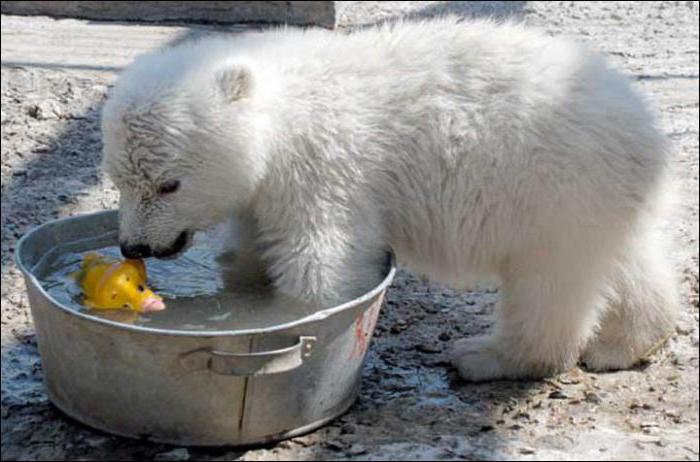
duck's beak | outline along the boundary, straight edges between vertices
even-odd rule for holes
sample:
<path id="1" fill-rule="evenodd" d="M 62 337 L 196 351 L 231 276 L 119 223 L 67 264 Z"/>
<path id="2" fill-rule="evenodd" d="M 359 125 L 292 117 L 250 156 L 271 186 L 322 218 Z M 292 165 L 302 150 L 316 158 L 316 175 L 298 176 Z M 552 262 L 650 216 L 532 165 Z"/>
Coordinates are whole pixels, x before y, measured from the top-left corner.
<path id="1" fill-rule="evenodd" d="M 144 300 L 141 304 L 141 312 L 149 312 L 160 311 L 165 309 L 165 305 L 163 301 L 159 298 L 154 296 L 150 296 Z"/>

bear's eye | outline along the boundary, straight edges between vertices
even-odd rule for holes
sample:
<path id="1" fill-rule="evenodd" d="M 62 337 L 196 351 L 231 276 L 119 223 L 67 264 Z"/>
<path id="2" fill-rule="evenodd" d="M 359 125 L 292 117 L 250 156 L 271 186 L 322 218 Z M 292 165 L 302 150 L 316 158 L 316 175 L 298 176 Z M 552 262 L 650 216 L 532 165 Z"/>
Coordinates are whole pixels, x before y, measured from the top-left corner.
<path id="1" fill-rule="evenodd" d="M 180 184 L 181 183 L 177 180 L 168 180 L 160 185 L 158 188 L 158 193 L 162 195 L 169 194 L 174 192 L 179 188 Z"/>

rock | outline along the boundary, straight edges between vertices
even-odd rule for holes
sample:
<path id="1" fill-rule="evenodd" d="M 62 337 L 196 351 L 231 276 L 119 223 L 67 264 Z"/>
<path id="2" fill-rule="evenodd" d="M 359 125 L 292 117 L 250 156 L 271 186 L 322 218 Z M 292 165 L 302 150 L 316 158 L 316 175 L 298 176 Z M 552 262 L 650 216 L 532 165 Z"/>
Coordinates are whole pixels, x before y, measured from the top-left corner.
<path id="1" fill-rule="evenodd" d="M 554 449 L 562 451 L 569 451 L 574 445 L 574 440 L 569 437 L 561 435 L 546 435 L 541 437 L 536 440 L 536 446 L 541 449 L 546 448 Z"/>
<path id="2" fill-rule="evenodd" d="M 640 409 L 647 410 L 653 410 L 654 408 L 653 406 L 648 403 L 640 403 L 636 401 L 632 403 L 629 405 L 630 410 Z"/>
<path id="3" fill-rule="evenodd" d="M 581 381 L 581 379 L 577 377 L 562 377 L 558 379 L 559 383 L 566 385 L 579 384 Z"/>
<path id="4" fill-rule="evenodd" d="M 526 455 L 535 453 L 535 451 L 533 448 L 529 447 L 525 446 L 527 447 L 521 447 L 519 450 L 520 453 Z"/>
<path id="5" fill-rule="evenodd" d="M 422 343 L 424 344 L 419 344 L 415 346 L 415 349 L 423 353 L 432 354 L 440 353 L 443 349 L 438 345 L 431 343 Z"/>
<path id="6" fill-rule="evenodd" d="M 172 461 L 189 460 L 190 456 L 189 452 L 187 448 L 177 448 L 170 451 L 159 453 L 155 455 L 154 460 L 159 461 Z"/>
<path id="7" fill-rule="evenodd" d="M 26 113 L 31 117 L 36 119 L 40 119 L 41 117 L 41 110 L 39 106 L 37 105 L 31 105 L 26 108 Z"/>
<path id="8" fill-rule="evenodd" d="M 31 104 L 25 109 L 28 116 L 38 120 L 48 120 L 46 119 L 56 118 L 61 115 L 61 111 L 59 106 L 55 102 L 48 100 L 33 104 Z"/>
<path id="9" fill-rule="evenodd" d="M 414 389 L 415 387 L 409 383 L 397 382 L 391 382 L 385 385 L 385 390 L 393 393 L 397 393 L 409 391 Z M 382 391 L 377 392 L 378 398 L 382 398 Z"/>
<path id="10" fill-rule="evenodd" d="M 430 359 L 422 362 L 423 365 L 430 368 L 448 368 L 452 366 L 451 362 L 445 358 L 439 357 L 434 359 Z"/>
<path id="11" fill-rule="evenodd" d="M 397 334 L 404 331 L 408 327 L 407 322 L 403 319 L 400 318 L 396 320 L 395 324 L 391 326 L 390 331 L 391 333 L 396 334 Z"/>
<path id="12" fill-rule="evenodd" d="M 596 393 L 588 391 L 584 392 L 584 400 L 587 402 L 594 404 L 600 404 L 602 401 L 600 397 Z"/>
<path id="13" fill-rule="evenodd" d="M 107 440 L 107 439 L 101 436 L 89 436 L 83 439 L 83 443 L 92 448 L 96 448 L 102 446 Z"/>
<path id="14" fill-rule="evenodd" d="M 360 454 L 365 454 L 368 452 L 366 447 L 362 444 L 358 443 L 354 443 L 347 452 L 349 454 L 353 456 L 362 455 Z"/>
<path id="15" fill-rule="evenodd" d="M 340 451 L 344 450 L 345 446 L 345 444 L 341 442 L 337 441 L 328 441 L 324 443 L 324 446 L 328 449 L 334 451 Z"/>
<path id="16" fill-rule="evenodd" d="M 549 400 L 550 399 L 567 399 L 569 398 L 566 394 L 559 390 L 556 390 L 552 392 L 548 395 Z"/>

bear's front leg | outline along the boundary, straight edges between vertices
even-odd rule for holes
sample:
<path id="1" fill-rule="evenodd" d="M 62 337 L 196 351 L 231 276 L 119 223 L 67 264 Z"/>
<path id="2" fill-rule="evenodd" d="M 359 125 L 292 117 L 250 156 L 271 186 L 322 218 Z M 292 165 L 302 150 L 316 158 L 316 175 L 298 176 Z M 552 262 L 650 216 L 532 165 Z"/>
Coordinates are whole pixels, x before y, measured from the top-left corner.
<path id="1" fill-rule="evenodd" d="M 226 237 L 227 247 L 223 253 L 217 259 L 222 269 L 225 286 L 231 292 L 246 292 L 257 291 L 271 284 L 268 273 L 268 269 L 262 255 L 262 249 L 257 241 L 259 231 L 256 218 L 248 210 L 237 215 L 229 224 Z"/>
<path id="2" fill-rule="evenodd" d="M 268 272 L 276 288 L 285 293 L 317 305 L 327 307 L 339 304 L 358 297 L 376 286 L 382 279 L 386 265 L 386 248 L 377 244 L 377 240 L 366 240 L 368 233 L 354 233 L 352 227 L 331 223 L 311 229 L 302 227 L 289 227 L 285 230 L 272 233 L 263 229 L 261 238 L 265 243 L 265 258 L 268 264 Z"/>

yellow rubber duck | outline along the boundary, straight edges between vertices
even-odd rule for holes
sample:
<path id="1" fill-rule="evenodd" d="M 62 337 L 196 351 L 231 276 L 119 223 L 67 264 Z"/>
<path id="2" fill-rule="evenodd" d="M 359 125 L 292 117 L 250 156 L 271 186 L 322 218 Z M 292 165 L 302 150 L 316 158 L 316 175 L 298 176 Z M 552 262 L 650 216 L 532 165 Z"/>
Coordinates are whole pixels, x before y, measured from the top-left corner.
<path id="1" fill-rule="evenodd" d="M 147 312 L 158 311 L 166 309 L 161 297 L 152 292 L 146 285 L 146 269 L 142 260 L 129 260 L 118 261 L 108 259 L 97 253 L 89 253 L 83 259 L 81 270 L 77 272 L 76 278 L 82 289 L 85 297 L 84 302 L 88 307 L 98 309 L 126 309 L 138 312 Z"/>

